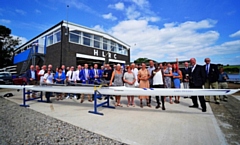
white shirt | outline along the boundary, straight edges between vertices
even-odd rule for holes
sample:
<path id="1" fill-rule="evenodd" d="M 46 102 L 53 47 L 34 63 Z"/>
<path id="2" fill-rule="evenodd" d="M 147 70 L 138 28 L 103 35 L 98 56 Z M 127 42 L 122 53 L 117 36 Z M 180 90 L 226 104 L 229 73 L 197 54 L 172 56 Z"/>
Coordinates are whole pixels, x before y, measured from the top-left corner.
<path id="1" fill-rule="evenodd" d="M 38 75 L 41 75 L 40 79 L 40 83 L 42 83 L 44 80 L 44 76 L 43 76 L 45 72 L 46 71 L 42 69 L 42 70 L 39 71 Z"/>
<path id="2" fill-rule="evenodd" d="M 138 70 L 139 69 L 136 68 L 132 69 L 132 71 L 135 76 L 135 80 L 136 78 L 135 84 L 138 84 Z"/>
<path id="3" fill-rule="evenodd" d="M 75 82 L 76 80 L 79 81 L 80 80 L 79 76 L 79 72 L 80 74 L 81 70 L 76 70 L 75 73 Z"/>
<path id="4" fill-rule="evenodd" d="M 53 82 L 53 74 L 50 74 L 50 76 L 47 72 L 43 77 L 45 81 L 46 78 L 46 83 L 52 84 Z"/>
<path id="5" fill-rule="evenodd" d="M 155 68 L 154 66 L 152 67 L 150 67 L 149 66 L 148 71 L 151 77 L 152 74 L 152 71 L 156 69 Z"/>
<path id="6" fill-rule="evenodd" d="M 191 72 L 193 72 L 196 66 L 196 63 L 192 68 Z"/>
<path id="7" fill-rule="evenodd" d="M 32 79 L 36 79 L 35 76 L 35 71 L 33 70 L 31 70 L 31 77 Z"/>
<path id="8" fill-rule="evenodd" d="M 164 83 L 163 84 L 162 73 L 160 69 L 158 72 L 157 71 L 153 78 L 153 85 L 163 85 Z"/>
<path id="9" fill-rule="evenodd" d="M 74 71 L 68 71 L 66 76 L 68 77 L 68 81 L 75 81 L 76 79 L 76 75 Z"/>
<path id="10" fill-rule="evenodd" d="M 89 74 L 88 73 L 88 69 L 84 69 L 85 73 L 85 79 L 88 80 Z"/>

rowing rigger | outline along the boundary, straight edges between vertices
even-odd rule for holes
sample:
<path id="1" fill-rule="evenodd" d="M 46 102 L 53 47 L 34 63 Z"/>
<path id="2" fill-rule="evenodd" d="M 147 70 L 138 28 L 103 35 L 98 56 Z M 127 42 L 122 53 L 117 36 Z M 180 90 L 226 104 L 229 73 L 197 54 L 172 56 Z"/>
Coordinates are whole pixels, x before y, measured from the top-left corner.
<path id="1" fill-rule="evenodd" d="M 114 106 L 110 106 L 109 95 L 113 95 L 130 96 L 130 95 L 135 96 L 159 96 L 157 95 L 166 96 L 189 96 L 220 95 L 230 95 L 235 93 L 239 91 L 239 89 L 162 89 L 156 88 L 158 89 L 152 88 L 138 88 L 116 87 L 110 87 L 92 86 L 61 86 L 57 85 L 35 86 L 28 86 L 6 85 L 0 85 L 0 88 L 4 88 L 13 89 L 23 90 L 23 104 L 19 106 L 29 107 L 30 106 L 25 103 L 28 101 L 34 100 L 36 99 L 40 99 L 39 102 L 44 102 L 42 96 L 43 92 L 51 92 L 64 93 L 85 94 L 94 94 L 94 105 L 93 103 L 94 110 L 88 112 L 94 114 L 103 115 L 103 113 L 98 112 L 97 108 L 100 107 L 115 108 Z M 36 91 L 40 92 L 40 97 L 31 99 L 26 99 L 25 95 L 29 93 L 25 90 Z M 106 95 L 108 96 L 106 101 L 99 104 L 98 105 L 97 99 L 102 97 L 102 95 Z"/>

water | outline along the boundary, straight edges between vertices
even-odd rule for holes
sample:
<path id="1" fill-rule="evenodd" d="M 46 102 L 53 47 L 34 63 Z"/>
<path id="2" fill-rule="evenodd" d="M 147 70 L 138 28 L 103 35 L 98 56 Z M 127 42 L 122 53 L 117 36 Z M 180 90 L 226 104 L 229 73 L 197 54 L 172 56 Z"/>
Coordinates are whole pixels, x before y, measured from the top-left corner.
<path id="1" fill-rule="evenodd" d="M 228 76 L 230 80 L 233 79 L 240 79 L 240 74 L 228 74 Z"/>

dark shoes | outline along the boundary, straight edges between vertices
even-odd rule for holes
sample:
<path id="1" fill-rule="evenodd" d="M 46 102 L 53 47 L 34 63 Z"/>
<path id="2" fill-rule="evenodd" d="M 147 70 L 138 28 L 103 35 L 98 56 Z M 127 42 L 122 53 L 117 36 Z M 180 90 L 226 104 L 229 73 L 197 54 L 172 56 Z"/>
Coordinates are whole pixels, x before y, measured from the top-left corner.
<path id="1" fill-rule="evenodd" d="M 215 104 L 220 104 L 220 103 L 216 101 Z"/>
<path id="2" fill-rule="evenodd" d="M 206 109 L 202 109 L 202 112 L 206 112 Z"/>
<path id="3" fill-rule="evenodd" d="M 166 110 L 164 105 L 162 108 L 162 110 Z"/>
<path id="4" fill-rule="evenodd" d="M 47 101 L 45 102 L 47 103 L 53 103 L 49 100 Z"/>
<path id="5" fill-rule="evenodd" d="M 198 106 L 194 105 L 188 107 L 192 108 L 198 108 Z"/>
<path id="6" fill-rule="evenodd" d="M 160 108 L 160 105 L 158 105 L 155 107 L 156 109 Z"/>

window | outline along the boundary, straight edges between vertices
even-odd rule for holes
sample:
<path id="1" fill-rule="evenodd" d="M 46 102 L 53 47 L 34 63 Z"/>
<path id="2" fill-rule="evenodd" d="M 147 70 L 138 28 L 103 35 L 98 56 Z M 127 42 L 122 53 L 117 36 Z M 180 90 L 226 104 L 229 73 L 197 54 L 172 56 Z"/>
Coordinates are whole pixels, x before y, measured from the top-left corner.
<path id="1" fill-rule="evenodd" d="M 70 32 L 70 36 L 69 34 L 70 39 L 68 40 L 71 42 L 78 43 L 82 42 L 81 41 L 80 37 L 81 38 L 80 36 Z"/>
<path id="2" fill-rule="evenodd" d="M 94 35 L 94 47 L 97 48 L 101 48 L 101 44 L 100 46 L 101 40 L 100 42 L 101 38 L 102 37 Z"/>
<path id="3" fill-rule="evenodd" d="M 53 38 L 54 42 L 52 43 L 56 43 L 61 41 L 61 31 L 59 31 L 55 33 L 54 32 L 53 36 L 54 40 Z"/>
<path id="4" fill-rule="evenodd" d="M 52 43 L 53 45 L 53 35 L 52 34 L 48 36 L 47 37 L 47 46 L 51 45 Z"/>
<path id="5" fill-rule="evenodd" d="M 69 32 L 72 33 L 76 34 L 81 35 L 81 31 L 74 30 Z"/>
<path id="6" fill-rule="evenodd" d="M 112 52 L 116 52 L 116 43 L 113 41 L 111 41 L 111 50 Z"/>
<path id="7" fill-rule="evenodd" d="M 117 44 L 118 48 L 117 46 L 117 53 L 123 54 L 121 53 L 123 53 L 122 49 L 123 51 L 122 46 L 123 45 Z"/>
<path id="8" fill-rule="evenodd" d="M 123 53 L 124 55 L 128 55 L 128 51 L 126 47 L 123 47 Z"/>
<path id="9" fill-rule="evenodd" d="M 103 39 L 103 48 L 104 50 L 108 50 L 108 40 L 104 38 Z"/>
<path id="10" fill-rule="evenodd" d="M 83 33 L 83 44 L 89 46 L 90 46 L 91 42 L 90 39 L 91 41 L 91 34 L 87 33 Z"/>

